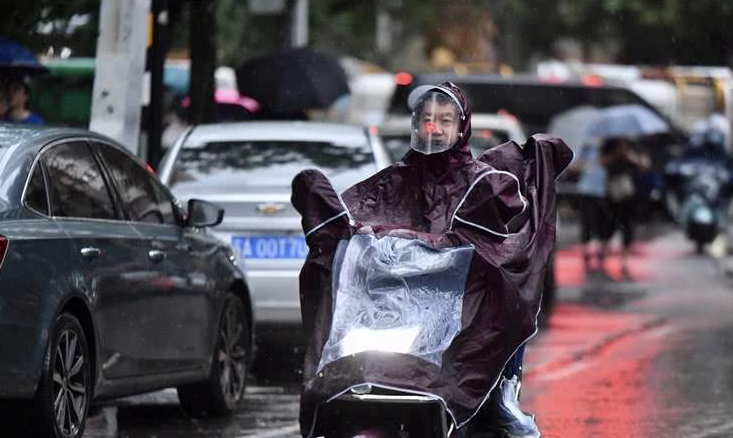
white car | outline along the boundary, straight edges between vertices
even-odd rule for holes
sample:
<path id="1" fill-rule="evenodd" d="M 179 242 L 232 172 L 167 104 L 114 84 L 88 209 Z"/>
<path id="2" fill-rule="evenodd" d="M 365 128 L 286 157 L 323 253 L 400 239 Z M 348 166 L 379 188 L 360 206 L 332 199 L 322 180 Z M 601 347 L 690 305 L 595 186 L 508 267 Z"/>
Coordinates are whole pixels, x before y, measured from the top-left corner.
<path id="1" fill-rule="evenodd" d="M 478 113 L 471 116 L 472 133 L 469 143 L 472 153 L 476 157 L 486 150 L 510 140 L 522 145 L 527 138 L 521 125 L 516 118 L 508 114 L 496 114 Z M 410 116 L 394 115 L 389 117 L 379 128 L 379 133 L 387 149 L 394 160 L 398 160 L 409 150 L 411 135 L 410 129 L 411 123 Z"/>
<path id="2" fill-rule="evenodd" d="M 232 246 L 246 275 L 253 301 L 255 322 L 258 327 L 293 329 L 301 323 L 298 276 L 308 251 L 302 231 L 300 217 L 290 203 L 292 178 L 305 168 L 319 168 L 329 177 L 336 190 L 340 192 L 392 163 L 379 138 L 370 129 L 347 125 L 310 122 L 295 122 L 266 121 L 200 125 L 192 128 L 184 134 L 166 155 L 160 165 L 160 177 L 178 199 L 184 201 L 193 197 L 214 202 L 225 208 L 226 215 L 221 225 L 211 232 Z M 263 334 L 276 330 L 259 330 Z"/>

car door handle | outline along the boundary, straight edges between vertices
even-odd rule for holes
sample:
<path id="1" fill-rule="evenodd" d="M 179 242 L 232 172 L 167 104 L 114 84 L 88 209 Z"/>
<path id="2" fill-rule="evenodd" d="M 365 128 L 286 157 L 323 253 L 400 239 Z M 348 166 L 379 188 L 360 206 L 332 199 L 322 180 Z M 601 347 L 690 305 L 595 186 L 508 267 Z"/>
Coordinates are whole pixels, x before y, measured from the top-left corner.
<path id="1" fill-rule="evenodd" d="M 184 251 L 189 252 L 193 250 L 193 248 L 190 244 L 186 243 L 180 243 L 176 245 L 176 249 L 180 251 Z"/>
<path id="2" fill-rule="evenodd" d="M 89 260 L 93 260 L 99 258 L 101 255 L 101 250 L 95 247 L 85 247 L 80 250 L 80 252 L 81 256 L 86 259 Z"/>
<path id="3" fill-rule="evenodd" d="M 148 257 L 151 261 L 158 262 L 162 261 L 165 258 L 166 254 L 164 251 L 153 249 L 155 250 L 150 250 L 148 253 Z"/>

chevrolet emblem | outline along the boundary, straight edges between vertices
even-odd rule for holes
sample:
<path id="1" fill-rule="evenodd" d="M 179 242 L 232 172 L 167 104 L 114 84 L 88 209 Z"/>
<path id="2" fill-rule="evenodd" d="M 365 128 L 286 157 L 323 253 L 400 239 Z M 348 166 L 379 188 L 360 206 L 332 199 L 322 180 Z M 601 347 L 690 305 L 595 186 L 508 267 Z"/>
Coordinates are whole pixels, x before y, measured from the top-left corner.
<path id="1" fill-rule="evenodd" d="M 283 204 L 271 203 L 264 203 L 257 206 L 257 211 L 263 214 L 272 215 L 276 214 L 284 210 L 285 206 Z"/>

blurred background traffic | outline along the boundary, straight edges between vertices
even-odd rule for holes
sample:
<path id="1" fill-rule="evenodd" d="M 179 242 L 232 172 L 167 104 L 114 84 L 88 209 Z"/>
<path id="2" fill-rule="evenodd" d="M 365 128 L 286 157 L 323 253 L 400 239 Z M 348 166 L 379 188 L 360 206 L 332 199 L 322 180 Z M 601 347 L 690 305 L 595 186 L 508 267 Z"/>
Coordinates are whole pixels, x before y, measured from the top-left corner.
<path id="1" fill-rule="evenodd" d="M 435 7 L 409 0 L 363 2 L 290 0 L 158 0 L 122 3 L 109 0 L 37 1 L 4 0 L 1 22 L 0 73 L 6 84 L 0 114 L 12 121 L 10 87 L 21 82 L 31 113 L 47 124 L 89 127 L 123 141 L 130 150 L 155 167 L 188 126 L 204 123 L 262 120 L 310 120 L 364 126 L 380 137 L 393 162 L 400 159 L 409 146 L 407 94 L 415 85 L 451 80 L 465 90 L 475 113 L 472 147 L 476 154 L 510 139 L 519 143 L 535 132 L 545 132 L 562 137 L 576 153 L 576 163 L 560 182 L 562 216 L 581 215 L 577 200 L 604 193 L 605 181 L 593 181 L 593 168 L 599 169 L 602 142 L 614 136 L 632 140 L 631 149 L 649 164 L 633 169 L 635 219 L 654 220 L 674 219 L 687 228 L 691 214 L 688 199 L 690 172 L 699 173 L 709 160 L 692 159 L 686 149 L 702 144 L 706 131 L 716 130 L 719 151 L 730 154 L 733 111 L 733 79 L 728 18 L 733 16 L 733 6 L 724 1 L 656 1 L 528 2 L 517 0 L 483 2 L 461 1 Z M 717 180 L 715 218 L 729 204 L 717 202 L 728 192 L 728 181 Z M 713 240 L 708 230 L 695 240 L 700 248 Z M 601 110 L 613 107 L 618 119 L 605 119 Z M 716 165 L 719 177 L 729 169 Z"/>
<path id="2" fill-rule="evenodd" d="M 471 148 L 474 155 L 510 140 L 522 144 L 532 133 L 544 132 L 563 138 L 576 155 L 572 165 L 559 179 L 558 249 L 546 279 L 541 325 L 556 329 L 530 347 L 530 356 L 544 373 L 568 364 L 566 357 L 584 357 L 631 330 L 638 333 L 690 305 L 683 297 L 676 307 L 644 308 L 649 319 L 618 318 L 631 300 L 664 292 L 656 280 L 669 274 L 678 250 L 725 260 L 733 246 L 730 227 L 733 190 L 733 26 L 733 1 L 637 0 L 542 1 L 516 0 L 429 2 L 418 0 L 65 0 L 0 0 L 0 119 L 4 121 L 87 128 L 113 138 L 148 164 L 179 201 L 196 196 L 225 206 L 226 218 L 212 233 L 231 246 L 245 273 L 255 309 L 256 335 L 261 351 L 286 345 L 285 352 L 260 354 L 260 378 L 281 362 L 298 369 L 298 359 L 284 358 L 302 347 L 290 339 L 300 323 L 297 278 L 306 250 L 297 215 L 289 202 L 291 177 L 306 166 L 323 168 L 341 190 L 402 158 L 410 143 L 410 113 L 405 100 L 415 86 L 450 80 L 465 91 L 473 111 Z M 567 345 L 564 331 L 576 323 L 593 340 L 551 363 L 542 360 Z M 709 280 L 699 258 L 691 258 L 674 265 L 702 285 Z M 602 328 L 583 325 L 604 315 L 618 319 Z M 529 399 L 542 415 L 542 395 Z M 282 436 L 295 432 L 289 417 Z M 578 313 L 578 302 L 596 309 Z M 131 420 L 130 430 L 148 430 Z M 619 437 L 639 430 L 619 428 Z M 621 416 L 619 424 L 641 419 Z"/>

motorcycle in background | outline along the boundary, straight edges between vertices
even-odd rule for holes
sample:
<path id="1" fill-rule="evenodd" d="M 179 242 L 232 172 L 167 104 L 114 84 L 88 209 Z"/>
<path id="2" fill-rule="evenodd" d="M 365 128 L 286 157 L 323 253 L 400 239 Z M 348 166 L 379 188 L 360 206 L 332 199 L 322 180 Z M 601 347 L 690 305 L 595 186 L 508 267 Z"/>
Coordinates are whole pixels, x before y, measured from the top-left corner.
<path id="1" fill-rule="evenodd" d="M 693 158 L 683 156 L 667 164 L 665 171 L 665 176 L 667 188 L 667 206 L 672 216 L 683 228 L 687 237 L 695 243 L 696 251 L 702 253 L 706 245 L 714 241 L 721 233 L 726 231 L 730 216 L 731 198 L 733 194 L 733 176 L 727 160 L 715 160 L 697 157 Z"/>

